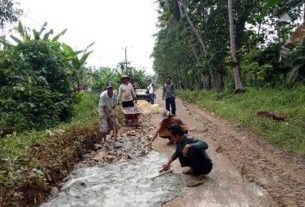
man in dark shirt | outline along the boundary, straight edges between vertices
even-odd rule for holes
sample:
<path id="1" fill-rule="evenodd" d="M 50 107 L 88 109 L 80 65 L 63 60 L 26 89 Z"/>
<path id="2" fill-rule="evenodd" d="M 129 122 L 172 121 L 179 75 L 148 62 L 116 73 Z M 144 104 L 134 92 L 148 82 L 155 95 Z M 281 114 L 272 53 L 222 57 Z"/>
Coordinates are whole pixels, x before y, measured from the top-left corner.
<path id="1" fill-rule="evenodd" d="M 171 111 L 171 112 L 175 117 L 176 113 L 176 105 L 175 101 L 176 95 L 175 88 L 173 84 L 170 76 L 167 76 L 166 81 L 163 87 L 163 92 L 162 97 L 163 101 L 165 99 L 166 110 Z"/>
<path id="2" fill-rule="evenodd" d="M 196 176 L 208 174 L 212 169 L 212 162 L 205 150 L 209 147 L 206 142 L 196 139 L 192 138 L 188 138 L 186 134 L 184 134 L 183 129 L 178 125 L 174 125 L 169 128 L 172 138 L 176 144 L 176 150 L 167 163 L 162 166 L 161 172 L 166 171 L 170 169 L 170 164 L 178 158 L 182 167 L 188 166 L 190 169 L 189 173 Z"/>

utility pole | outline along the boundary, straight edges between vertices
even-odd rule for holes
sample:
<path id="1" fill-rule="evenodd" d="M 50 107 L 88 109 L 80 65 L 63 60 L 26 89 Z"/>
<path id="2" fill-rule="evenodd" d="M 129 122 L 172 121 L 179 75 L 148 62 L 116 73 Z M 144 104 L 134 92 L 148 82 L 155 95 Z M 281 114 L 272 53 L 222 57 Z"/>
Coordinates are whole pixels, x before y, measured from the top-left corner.
<path id="1" fill-rule="evenodd" d="M 127 45 L 125 48 L 125 62 L 126 66 L 127 74 L 130 75 L 129 72 L 128 67 L 127 54 Z"/>

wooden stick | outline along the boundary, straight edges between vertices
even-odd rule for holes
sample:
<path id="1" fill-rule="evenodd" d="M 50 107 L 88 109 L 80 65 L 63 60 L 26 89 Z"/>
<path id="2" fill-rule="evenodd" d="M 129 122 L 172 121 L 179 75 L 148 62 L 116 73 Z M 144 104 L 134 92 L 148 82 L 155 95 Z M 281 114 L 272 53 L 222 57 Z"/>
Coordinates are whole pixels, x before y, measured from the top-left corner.
<path id="1" fill-rule="evenodd" d="M 174 171 L 172 170 L 174 169 L 170 169 L 170 170 L 163 172 L 157 175 L 150 178 L 151 179 L 153 179 L 161 176 L 167 174 Z"/>

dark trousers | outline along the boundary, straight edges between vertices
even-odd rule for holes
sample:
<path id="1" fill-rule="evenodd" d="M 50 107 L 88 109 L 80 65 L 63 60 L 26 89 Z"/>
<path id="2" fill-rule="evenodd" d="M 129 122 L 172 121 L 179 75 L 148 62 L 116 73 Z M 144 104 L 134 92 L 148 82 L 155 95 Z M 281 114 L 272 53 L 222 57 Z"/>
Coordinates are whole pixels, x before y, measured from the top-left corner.
<path id="1" fill-rule="evenodd" d="M 189 154 L 188 152 L 188 157 L 185 157 L 181 155 L 179 155 L 179 160 L 182 167 L 188 166 L 189 167 L 192 169 L 194 175 L 205 175 L 209 173 L 212 169 L 212 165 L 213 167 L 211 160 L 206 158 L 203 151 L 202 150 L 194 149 L 190 149 Z"/>
<path id="2" fill-rule="evenodd" d="M 171 97 L 173 98 L 167 98 L 165 99 L 166 105 L 166 110 L 171 111 L 172 114 L 175 115 L 176 115 L 176 109 L 175 98 Z"/>
<path id="3" fill-rule="evenodd" d="M 154 104 L 155 94 L 148 94 L 148 102 L 152 104 Z"/>

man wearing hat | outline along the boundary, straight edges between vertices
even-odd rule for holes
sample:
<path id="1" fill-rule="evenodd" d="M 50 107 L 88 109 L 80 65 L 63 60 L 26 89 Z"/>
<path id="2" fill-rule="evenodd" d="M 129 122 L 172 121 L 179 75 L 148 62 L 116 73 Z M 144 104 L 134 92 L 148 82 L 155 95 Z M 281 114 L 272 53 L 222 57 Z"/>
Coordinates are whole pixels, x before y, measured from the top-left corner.
<path id="1" fill-rule="evenodd" d="M 162 120 L 159 125 L 154 134 L 151 140 L 146 146 L 147 147 L 150 149 L 152 149 L 152 145 L 154 141 L 158 136 L 162 138 L 169 139 L 169 144 L 173 144 L 173 142 L 171 139 L 171 134 L 169 130 L 170 126 L 175 125 L 177 125 L 176 124 L 181 126 L 183 130 L 183 132 L 187 134 L 188 132 L 188 127 L 184 122 L 183 124 L 182 120 L 177 117 L 175 117 L 168 111 L 164 111 L 162 114 Z"/>
<path id="2" fill-rule="evenodd" d="M 117 124 L 115 120 L 115 111 L 114 111 L 117 104 L 117 96 L 115 92 L 113 91 L 113 87 L 111 83 L 110 83 L 106 86 L 106 90 L 102 92 L 100 96 L 99 106 L 99 110 L 100 130 L 103 144 L 106 140 L 107 133 L 108 135 L 112 129 L 114 132 L 115 141 L 117 141 L 117 128 L 118 128 Z"/>
<path id="3" fill-rule="evenodd" d="M 122 81 L 121 85 L 119 86 L 118 101 L 121 102 L 123 108 L 124 107 L 134 107 L 134 103 L 138 102 L 137 101 L 135 92 L 133 87 L 131 83 L 129 83 L 129 76 L 127 75 L 123 75 L 121 79 Z"/>

